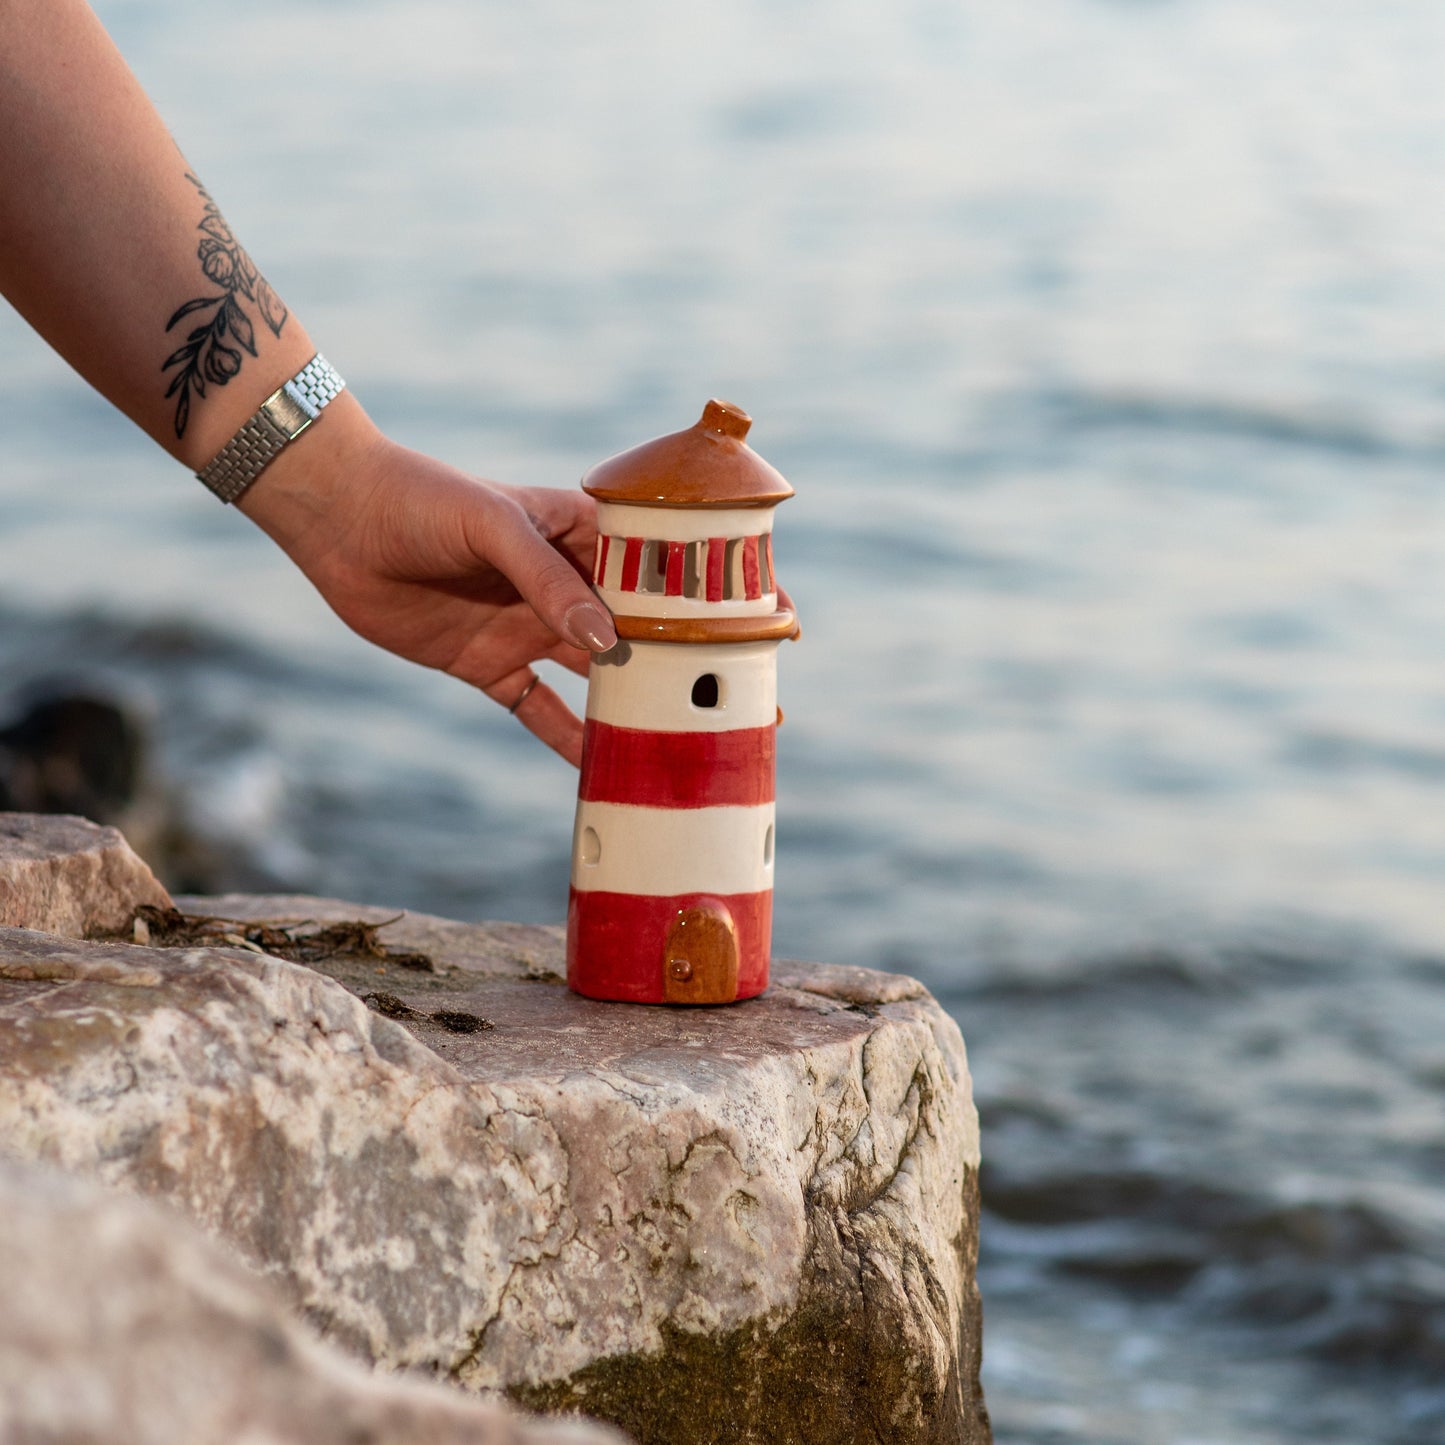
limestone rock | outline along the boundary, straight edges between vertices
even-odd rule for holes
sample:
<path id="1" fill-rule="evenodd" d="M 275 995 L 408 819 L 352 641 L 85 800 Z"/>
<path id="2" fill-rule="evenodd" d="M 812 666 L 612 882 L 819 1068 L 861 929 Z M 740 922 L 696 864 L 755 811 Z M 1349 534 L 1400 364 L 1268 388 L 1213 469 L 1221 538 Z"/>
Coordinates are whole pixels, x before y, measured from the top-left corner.
<path id="1" fill-rule="evenodd" d="M 574 1409 L 618 1423 L 644 1442 L 796 1442 L 809 1445 L 987 1441 L 989 1432 L 978 1384 L 980 1329 L 975 1279 L 978 1141 L 963 1044 L 956 1027 L 916 981 L 869 971 L 781 964 L 766 996 L 723 1009 L 683 1010 L 590 1002 L 565 990 L 560 930 L 406 917 L 381 931 L 389 946 L 431 954 L 433 972 L 350 958 L 305 968 L 241 948 L 166 949 L 65 941 L 24 930 L 0 930 L 0 1148 L 173 1202 L 233 1246 L 332 1339 L 388 1369 L 420 1369 L 542 1409 Z M 312 899 L 235 897 L 181 901 L 183 907 L 236 918 L 386 921 L 388 911 Z M 455 1033 L 437 1015 L 485 1020 Z M 374 1011 L 377 1004 L 406 1013 L 405 1025 Z"/>
<path id="2" fill-rule="evenodd" d="M 74 1178 L 0 1159 L 0 1280 L 4 1280 L 4 1308 L 0 1310 L 0 1440 L 63 1441 L 70 1445 L 238 1445 L 350 1445 L 402 1441 L 410 1445 L 623 1445 L 611 1430 L 577 1422 L 532 1422 L 438 1386 L 377 1376 L 318 1341 L 288 1313 L 281 1299 L 192 1226 L 156 1204 L 111 1193 Z"/>
<path id="3" fill-rule="evenodd" d="M 116 829 L 102 827 L 78 817 L 0 812 L 0 926 L 20 926 L 73 938 L 127 927 L 138 903 L 166 907 L 170 897 Z"/>

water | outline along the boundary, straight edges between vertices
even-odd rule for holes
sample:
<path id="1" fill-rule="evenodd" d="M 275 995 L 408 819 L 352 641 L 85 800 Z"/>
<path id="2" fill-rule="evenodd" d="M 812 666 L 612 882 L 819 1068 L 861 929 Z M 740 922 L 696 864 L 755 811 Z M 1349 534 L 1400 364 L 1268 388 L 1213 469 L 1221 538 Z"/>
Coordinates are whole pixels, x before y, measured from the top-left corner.
<path id="1" fill-rule="evenodd" d="M 712 4 L 257 3 L 245 26 L 159 0 L 112 0 L 101 11 L 256 258 L 377 418 L 400 439 L 506 480 L 567 485 L 610 452 L 690 423 L 711 394 L 754 412 L 753 442 L 798 488 L 778 518 L 777 563 L 802 612 L 805 640 L 781 653 L 778 952 L 916 971 L 965 1028 L 984 1122 L 986 1386 L 1001 1443 L 1416 1445 L 1445 1440 L 1445 672 L 1445 488 L 1445 219 L 1444 10 L 1426 0 L 1361 5 L 1225 0 Z M 462 916 L 556 920 L 563 910 L 573 778 L 489 703 L 350 640 L 269 544 L 93 399 L 12 319 L 0 324 L 0 689 L 9 700 L 58 668 L 116 690 L 149 719 L 159 772 L 222 880 L 292 886 Z"/>

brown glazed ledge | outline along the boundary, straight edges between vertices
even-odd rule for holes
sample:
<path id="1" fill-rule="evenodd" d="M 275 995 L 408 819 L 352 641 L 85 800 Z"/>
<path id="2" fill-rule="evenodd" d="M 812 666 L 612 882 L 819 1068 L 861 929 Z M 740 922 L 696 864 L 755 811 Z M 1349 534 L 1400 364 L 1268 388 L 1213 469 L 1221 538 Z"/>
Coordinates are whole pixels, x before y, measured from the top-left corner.
<path id="1" fill-rule="evenodd" d="M 687 643 L 739 643 L 757 641 L 773 641 L 794 638 L 801 633 L 796 614 L 792 608 L 780 608 L 771 614 L 722 617 L 645 617 L 629 615 L 613 615 L 618 638 L 630 641 L 653 641 Z"/>

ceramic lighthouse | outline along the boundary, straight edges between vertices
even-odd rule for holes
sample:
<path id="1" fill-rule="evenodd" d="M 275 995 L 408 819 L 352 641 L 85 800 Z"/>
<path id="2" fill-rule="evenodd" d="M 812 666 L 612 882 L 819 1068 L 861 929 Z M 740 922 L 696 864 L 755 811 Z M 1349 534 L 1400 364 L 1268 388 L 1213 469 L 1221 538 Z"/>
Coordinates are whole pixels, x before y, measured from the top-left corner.
<path id="1" fill-rule="evenodd" d="M 620 642 L 611 653 L 592 659 L 572 860 L 567 952 L 569 985 L 588 997 L 651 1003 L 719 1004 L 757 995 L 768 983 L 773 873 L 777 645 L 799 631 L 794 612 L 780 602 L 773 567 L 771 535 L 775 505 L 793 494 L 783 477 L 745 444 L 751 418 L 731 404 L 712 400 L 694 427 L 643 444 L 593 467 L 581 484 L 599 503 L 594 586 L 613 613 Z"/>

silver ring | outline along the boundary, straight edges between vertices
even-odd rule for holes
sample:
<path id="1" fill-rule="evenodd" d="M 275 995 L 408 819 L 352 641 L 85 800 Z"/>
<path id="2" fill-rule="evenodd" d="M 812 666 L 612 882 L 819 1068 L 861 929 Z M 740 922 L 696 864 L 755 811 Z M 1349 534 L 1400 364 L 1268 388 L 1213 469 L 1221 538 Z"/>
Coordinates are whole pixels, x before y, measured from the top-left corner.
<path id="1" fill-rule="evenodd" d="M 534 672 L 530 680 L 508 710 L 510 715 L 515 715 L 523 703 L 540 682 L 540 676 Z"/>

